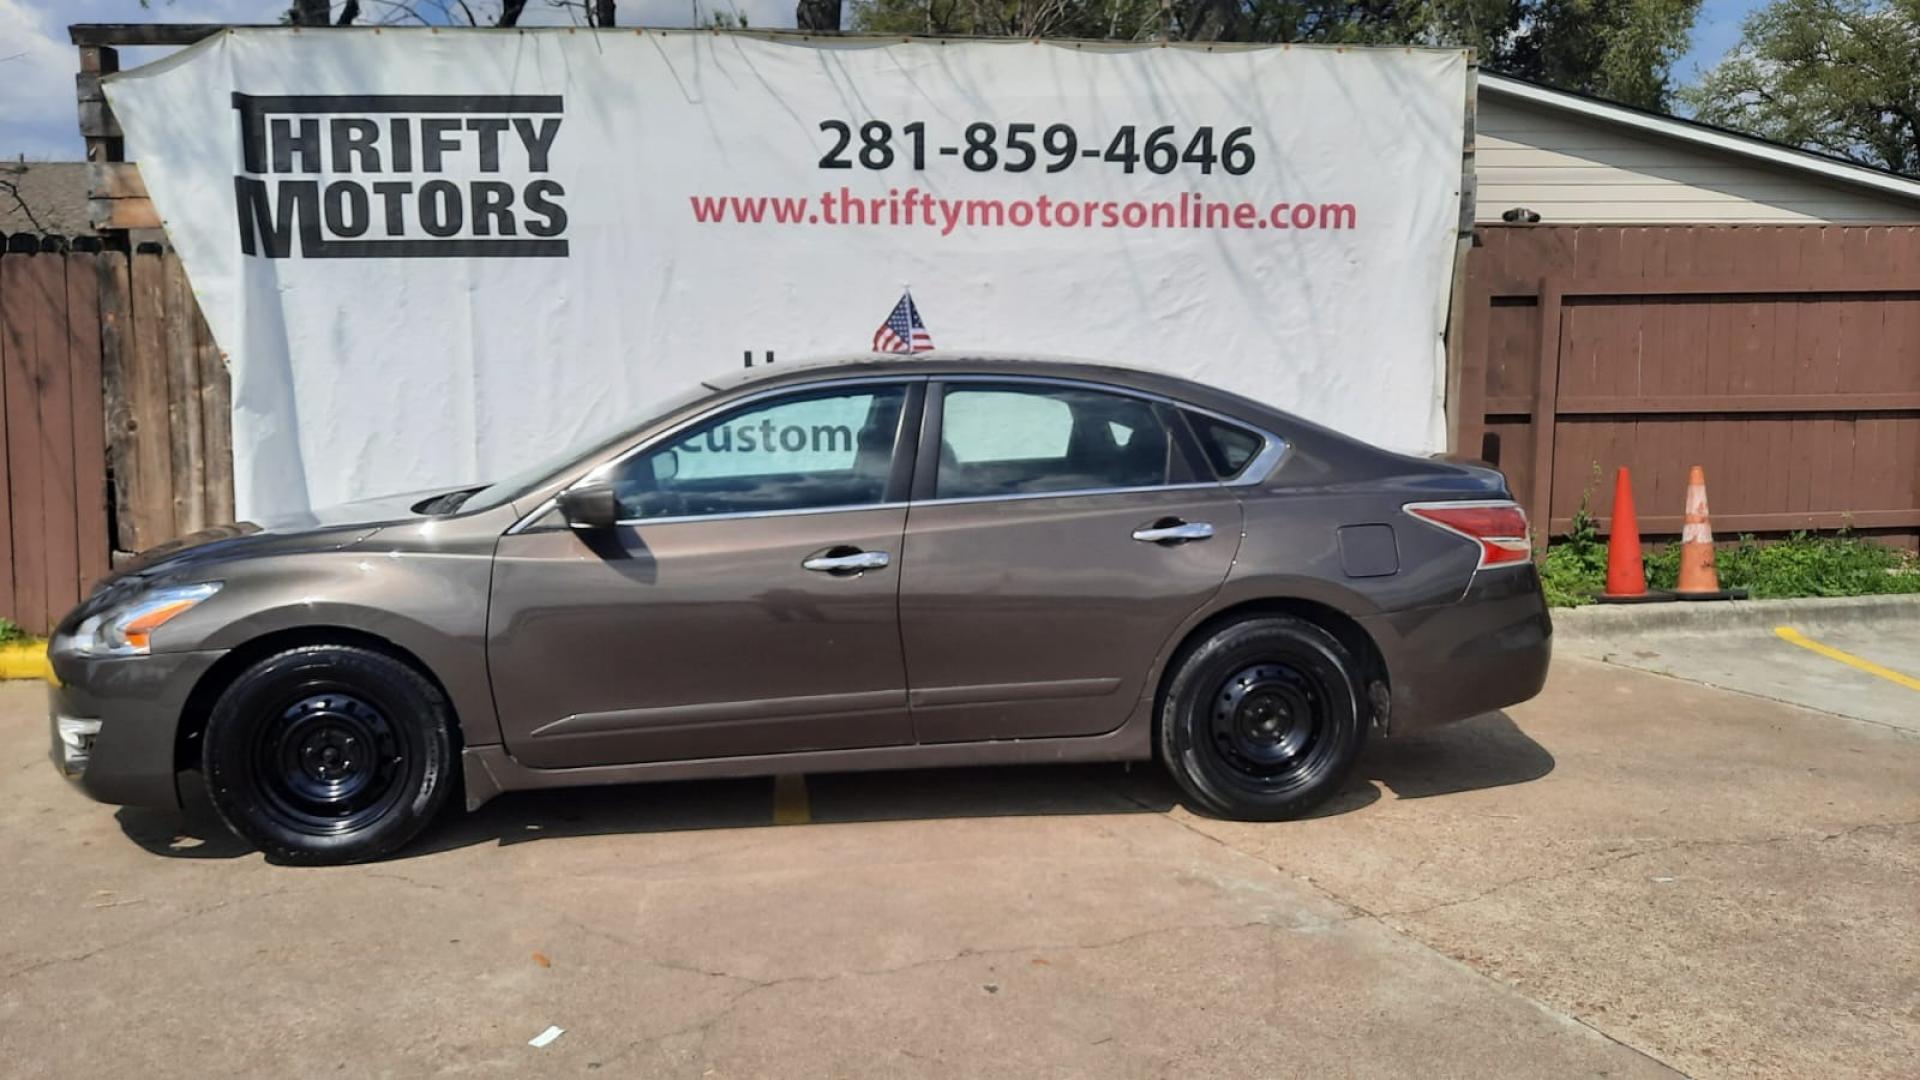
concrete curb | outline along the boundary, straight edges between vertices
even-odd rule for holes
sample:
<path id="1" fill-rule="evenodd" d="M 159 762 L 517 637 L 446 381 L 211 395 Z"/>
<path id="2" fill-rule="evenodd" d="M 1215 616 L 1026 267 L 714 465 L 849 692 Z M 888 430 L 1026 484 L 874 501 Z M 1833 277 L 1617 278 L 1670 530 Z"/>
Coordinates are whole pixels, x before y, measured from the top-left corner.
<path id="1" fill-rule="evenodd" d="M 1920 593 L 1855 597 L 1727 601 L 1677 602 L 1634 605 L 1594 605 L 1553 611 L 1552 617 L 1556 638 L 1569 642 L 1604 640 L 1655 633 L 1707 633 L 1756 628 L 1770 630 L 1783 624 L 1799 627 L 1850 626 L 1880 622 L 1920 622 Z"/>
<path id="2" fill-rule="evenodd" d="M 0 680 L 50 680 L 52 672 L 46 653 L 46 642 L 35 641 L 22 644 L 0 646 Z"/>

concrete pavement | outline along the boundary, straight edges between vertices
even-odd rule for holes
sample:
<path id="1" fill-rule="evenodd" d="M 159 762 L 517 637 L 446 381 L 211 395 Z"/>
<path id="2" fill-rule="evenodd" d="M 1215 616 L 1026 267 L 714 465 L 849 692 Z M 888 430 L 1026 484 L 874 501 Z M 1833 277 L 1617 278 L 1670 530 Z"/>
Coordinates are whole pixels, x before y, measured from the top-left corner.
<path id="1" fill-rule="evenodd" d="M 1242 1076 L 1910 1075 L 1920 1032 L 1920 740 L 1891 729 L 1576 658 L 1559 663 L 1543 698 L 1505 714 L 1375 746 L 1346 795 L 1313 821 L 1259 826 L 1194 817 L 1155 767 L 1044 768 L 810 777 L 800 798 L 766 780 L 513 795 L 445 823 L 403 858 L 365 867 L 305 871 L 271 866 L 228 839 L 201 809 L 184 817 L 91 805 L 47 765 L 39 689 L 0 687 L 0 1070 L 26 1076 L 561 1074 L 673 1076 L 867 1075 Z M 544 1049 L 526 1043 L 551 1024 L 567 1030 Z"/>
<path id="2" fill-rule="evenodd" d="M 1920 734 L 1920 596 L 1896 595 L 1855 598 L 1586 608 L 1560 617 L 1559 651 L 1827 711 Z"/>

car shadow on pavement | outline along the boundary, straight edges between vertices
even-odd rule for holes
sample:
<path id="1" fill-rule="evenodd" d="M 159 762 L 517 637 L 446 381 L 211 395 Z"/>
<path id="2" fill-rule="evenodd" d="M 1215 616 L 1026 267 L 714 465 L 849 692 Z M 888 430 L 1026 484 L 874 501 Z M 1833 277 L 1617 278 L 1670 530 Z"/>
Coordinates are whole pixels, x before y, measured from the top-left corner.
<path id="1" fill-rule="evenodd" d="M 485 844 L 513 844 L 561 837 L 767 827 L 795 817 L 815 823 L 1102 814 L 1164 813 L 1184 801 L 1176 786 L 1156 763 L 964 768 L 808 775 L 798 804 L 790 793 L 783 800 L 771 778 L 689 781 L 508 793 L 469 815 L 454 809 L 398 855 L 402 858 Z M 1530 782 L 1550 773 L 1555 759 L 1503 713 L 1492 713 L 1428 732 L 1376 741 L 1368 747 L 1344 790 L 1310 816 L 1318 818 L 1352 813 L 1381 799 L 1383 787 L 1399 799 L 1423 798 Z M 226 829 L 207 800 L 196 774 L 181 774 L 187 807 L 176 812 L 121 807 L 116 816 L 127 838 L 154 854 L 175 858 L 235 858 L 252 850 Z"/>

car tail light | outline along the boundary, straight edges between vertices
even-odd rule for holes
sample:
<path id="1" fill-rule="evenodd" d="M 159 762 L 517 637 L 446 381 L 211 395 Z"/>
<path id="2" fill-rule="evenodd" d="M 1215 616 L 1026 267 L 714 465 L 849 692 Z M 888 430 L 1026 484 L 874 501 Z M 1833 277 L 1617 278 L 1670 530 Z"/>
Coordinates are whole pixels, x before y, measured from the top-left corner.
<path id="1" fill-rule="evenodd" d="M 1528 563 L 1532 554 L 1528 521 L 1524 510 L 1511 500 L 1436 502 L 1408 504 L 1403 509 L 1409 514 L 1475 542 L 1480 548 L 1478 569 Z"/>

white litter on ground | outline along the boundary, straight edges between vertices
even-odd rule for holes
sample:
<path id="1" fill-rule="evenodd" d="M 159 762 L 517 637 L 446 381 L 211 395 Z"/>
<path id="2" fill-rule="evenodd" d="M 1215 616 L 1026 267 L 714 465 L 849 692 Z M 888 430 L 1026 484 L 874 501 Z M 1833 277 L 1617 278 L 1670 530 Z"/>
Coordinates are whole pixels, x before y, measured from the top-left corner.
<path id="1" fill-rule="evenodd" d="M 550 1025 L 542 1032 L 529 1041 L 529 1045 L 536 1048 L 543 1048 L 555 1041 L 564 1031 L 562 1027 Z"/>

